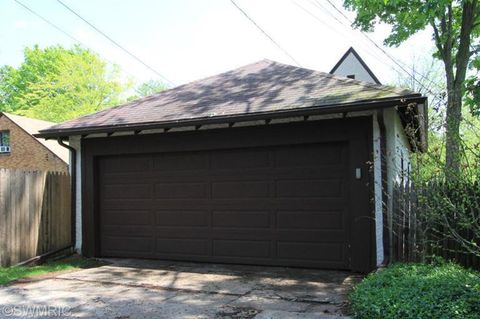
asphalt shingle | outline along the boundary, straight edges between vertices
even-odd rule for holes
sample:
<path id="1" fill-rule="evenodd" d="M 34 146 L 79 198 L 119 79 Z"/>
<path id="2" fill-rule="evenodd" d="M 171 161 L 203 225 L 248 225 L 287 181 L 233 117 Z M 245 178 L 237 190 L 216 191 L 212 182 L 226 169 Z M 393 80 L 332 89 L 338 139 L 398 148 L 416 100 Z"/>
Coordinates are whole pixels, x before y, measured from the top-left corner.
<path id="1" fill-rule="evenodd" d="M 108 126 L 149 124 L 171 122 L 196 119 L 206 119 L 218 116 L 230 116 L 259 113 L 310 107 L 318 107 L 387 98 L 395 98 L 415 94 L 412 91 L 359 81 L 308 69 L 283 64 L 268 60 L 263 60 L 256 63 L 180 86 L 137 100 L 53 126 L 43 132 Z"/>

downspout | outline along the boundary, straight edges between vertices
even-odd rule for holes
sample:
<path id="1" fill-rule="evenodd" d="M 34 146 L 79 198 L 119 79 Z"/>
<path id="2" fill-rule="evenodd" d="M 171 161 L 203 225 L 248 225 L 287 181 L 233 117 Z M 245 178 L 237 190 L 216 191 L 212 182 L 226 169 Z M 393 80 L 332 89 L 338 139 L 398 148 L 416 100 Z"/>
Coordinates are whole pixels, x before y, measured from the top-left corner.
<path id="1" fill-rule="evenodd" d="M 389 220 L 387 209 L 388 196 L 387 191 L 388 187 L 387 174 L 387 154 L 386 133 L 386 129 L 384 117 L 384 113 L 383 109 L 379 109 L 381 110 L 377 110 L 377 120 L 379 125 L 380 135 L 380 152 L 381 174 L 382 180 L 381 184 L 382 192 L 382 206 L 383 228 L 383 238 L 384 256 L 384 260 L 383 264 L 387 264 L 391 261 L 390 236 L 390 231 L 388 226 Z"/>
<path id="2" fill-rule="evenodd" d="M 71 171 L 71 247 L 75 247 L 76 233 L 76 195 L 77 169 L 76 165 L 77 161 L 77 156 L 76 149 L 69 145 L 64 143 L 60 136 L 57 140 L 58 144 L 66 148 L 70 151 L 71 157 L 71 167 L 70 165 Z"/>

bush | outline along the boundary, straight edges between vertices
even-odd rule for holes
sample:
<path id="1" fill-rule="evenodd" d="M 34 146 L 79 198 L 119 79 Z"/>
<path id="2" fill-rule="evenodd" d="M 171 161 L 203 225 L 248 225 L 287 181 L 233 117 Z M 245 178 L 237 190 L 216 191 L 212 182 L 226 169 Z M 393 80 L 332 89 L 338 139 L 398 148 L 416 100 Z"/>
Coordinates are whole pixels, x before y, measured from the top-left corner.
<path id="1" fill-rule="evenodd" d="M 354 288 L 350 296 L 351 308 L 354 316 L 361 319 L 422 318 L 443 318 L 447 319 L 456 318 L 469 319 L 480 318 L 480 274 L 476 272 L 467 270 L 453 263 L 440 262 L 436 264 L 396 264 L 376 273 L 370 274 Z"/>

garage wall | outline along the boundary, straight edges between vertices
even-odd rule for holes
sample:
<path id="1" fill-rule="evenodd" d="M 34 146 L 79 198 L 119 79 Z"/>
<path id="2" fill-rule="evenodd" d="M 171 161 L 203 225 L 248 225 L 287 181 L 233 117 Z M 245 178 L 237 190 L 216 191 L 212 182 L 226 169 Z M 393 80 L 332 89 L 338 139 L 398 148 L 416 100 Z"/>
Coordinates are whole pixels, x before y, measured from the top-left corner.
<path id="1" fill-rule="evenodd" d="M 387 205 L 388 227 L 392 228 L 393 225 L 391 216 L 393 211 L 393 193 L 395 184 L 405 183 L 408 179 L 411 168 L 410 149 L 410 145 L 397 111 L 393 108 L 384 111 L 384 115 L 386 130 L 386 143 L 387 187 Z M 390 237 L 388 242 L 392 243 L 392 238 Z M 392 236 L 392 232 L 390 232 L 390 236 Z"/>
<path id="2" fill-rule="evenodd" d="M 75 250 L 77 253 L 81 254 L 82 240 L 82 207 L 81 174 L 81 145 L 80 136 L 73 136 L 69 138 L 69 145 L 76 149 L 76 168 L 77 172 L 76 179 L 76 216 L 75 225 L 76 229 Z M 71 158 L 69 163 L 71 164 L 72 160 Z M 70 165 L 70 170 L 72 170 L 72 166 Z"/>
<path id="3" fill-rule="evenodd" d="M 388 220 L 388 227 L 392 227 L 392 221 L 390 217 L 393 209 L 393 192 L 395 184 L 407 183 L 411 168 L 411 159 L 410 155 L 411 151 L 410 144 L 406 135 L 398 113 L 394 108 L 384 110 L 384 117 L 386 140 L 386 158 L 382 159 L 381 146 L 380 129 L 377 114 L 373 114 L 373 137 L 374 165 L 373 169 L 374 177 L 375 222 L 376 234 L 377 256 L 377 266 L 381 265 L 384 260 L 383 229 L 383 209 L 386 205 Z M 382 195 L 382 180 L 386 180 L 386 202 L 385 204 Z M 382 176 L 382 160 L 386 165 L 386 176 Z"/>
<path id="4" fill-rule="evenodd" d="M 411 169 L 410 150 L 410 145 L 397 111 L 393 108 L 385 111 L 386 138 L 387 148 L 387 165 L 389 181 L 389 188 L 394 186 L 394 182 L 399 183 L 405 182 Z"/>

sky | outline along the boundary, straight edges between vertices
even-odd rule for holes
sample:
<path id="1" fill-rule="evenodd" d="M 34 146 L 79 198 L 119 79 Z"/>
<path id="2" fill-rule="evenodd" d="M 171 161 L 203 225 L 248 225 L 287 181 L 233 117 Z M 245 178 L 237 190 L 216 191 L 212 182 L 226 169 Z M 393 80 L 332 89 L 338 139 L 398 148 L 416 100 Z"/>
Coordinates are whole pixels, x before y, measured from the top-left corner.
<path id="1" fill-rule="evenodd" d="M 176 85 L 189 82 L 258 61 L 265 58 L 288 64 L 295 63 L 264 35 L 228 0 L 61 0 L 67 5 Z M 328 72 L 351 45 L 355 48 L 382 83 L 394 83 L 398 77 L 398 67 L 359 32 L 351 29 L 347 20 L 342 16 L 325 0 L 236 0 L 237 4 L 244 10 L 303 67 Z M 68 48 L 76 42 L 32 14 L 13 0 L 0 0 L 0 65 L 18 66 L 22 62 L 24 48 L 37 44 L 41 47 L 59 44 Z M 130 78 L 139 83 L 152 79 L 161 80 L 159 76 L 118 48 L 55 0 L 18 0 L 53 23 L 108 61 L 119 65 L 125 78 Z M 397 48 L 382 47 L 399 63 L 406 66 L 431 55 L 433 48 L 430 30 L 419 33 Z M 369 35 L 379 46 L 388 34 L 389 26 L 380 25 Z M 341 0 L 332 0 L 333 4 L 353 20 L 354 14 L 343 9 Z"/>

